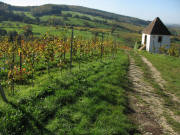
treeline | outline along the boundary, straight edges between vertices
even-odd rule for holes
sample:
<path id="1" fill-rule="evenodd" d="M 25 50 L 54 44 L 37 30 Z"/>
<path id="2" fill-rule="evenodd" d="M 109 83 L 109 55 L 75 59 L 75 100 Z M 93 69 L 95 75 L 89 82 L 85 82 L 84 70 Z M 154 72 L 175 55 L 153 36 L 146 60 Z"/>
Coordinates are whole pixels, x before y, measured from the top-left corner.
<path id="1" fill-rule="evenodd" d="M 148 22 L 143 20 L 131 17 L 120 15 L 114 13 L 110 13 L 108 12 L 95 9 L 87 8 L 88 7 L 74 6 L 67 6 L 69 7 L 69 11 L 78 12 L 83 14 L 87 14 L 89 15 L 101 17 L 101 18 L 114 20 L 122 22 L 126 22 L 131 23 L 137 25 L 147 25 L 148 23 Z"/>
<path id="2" fill-rule="evenodd" d="M 32 19 L 27 17 L 28 16 L 23 16 L 18 14 L 14 14 L 11 10 L 5 10 L 0 7 L 0 21 L 18 21 L 27 23 L 31 23 L 34 21 Z"/>
<path id="3" fill-rule="evenodd" d="M 82 19 L 86 20 L 91 21 L 102 24 L 107 24 L 107 21 L 95 19 L 96 20 L 93 20 L 89 17 L 84 15 L 82 16 L 77 15 L 73 16 L 73 15 L 69 13 L 65 14 L 62 14 L 62 10 L 67 10 L 67 11 L 71 10 L 68 8 L 68 6 L 47 5 L 35 7 L 28 7 L 28 10 L 25 8 L 27 7 L 20 7 L 12 8 L 14 7 L 3 3 L 0 3 L 0 21 L 18 21 L 30 24 L 35 24 L 50 25 L 54 26 L 61 25 L 72 25 L 69 23 L 65 23 L 65 21 L 68 21 L 69 17 L 73 17 L 75 18 Z M 61 16 L 64 18 L 59 18 L 53 17 L 55 18 L 51 18 L 47 21 L 44 21 L 40 20 L 40 17 L 45 15 L 52 15 Z M 25 15 L 24 11 L 26 11 L 30 10 L 30 11 L 35 18 L 36 19 L 29 18 L 29 17 Z M 93 27 L 87 22 L 85 22 L 85 26 L 89 27 Z M 17 12 L 18 13 L 16 13 L 12 12 L 15 11 Z M 20 11 L 22 12 L 19 12 L 16 11 Z"/>
<path id="4" fill-rule="evenodd" d="M 23 14 L 16 14 L 14 13 L 12 8 L 10 8 L 12 7 L 8 5 L 1 2 L 0 3 L 0 22 L 3 21 L 18 21 L 28 23 L 32 23 L 33 21 L 34 20 L 28 17 Z"/>
<path id="5" fill-rule="evenodd" d="M 131 17 L 120 15 L 103 11 L 89 8 L 78 6 L 73 6 L 61 5 L 57 5 L 49 4 L 41 6 L 32 6 L 24 7 L 12 6 L 5 4 L 1 2 L 0 3 L 0 7 L 1 9 L 1 5 L 8 7 L 8 10 L 21 11 L 31 12 L 35 17 L 39 17 L 45 15 L 61 15 L 61 12 L 64 11 L 69 11 L 78 12 L 84 14 L 95 16 L 102 17 L 100 18 L 115 20 L 117 21 L 129 23 L 137 25 L 147 25 L 149 22 L 139 19 Z"/>
<path id="6" fill-rule="evenodd" d="M 45 5 L 37 7 L 31 9 L 32 15 L 37 17 L 38 15 L 38 17 L 46 15 L 61 15 L 61 13 L 62 9 L 55 5 L 54 6 L 52 5 L 53 6 L 49 5 Z"/>
<path id="7" fill-rule="evenodd" d="M 7 35 L 7 31 L 3 29 L 0 28 L 0 36 L 4 36 Z"/>
<path id="8" fill-rule="evenodd" d="M 14 30 L 15 31 L 10 31 L 8 32 L 5 30 L 1 28 L 0 29 L 0 36 L 3 36 L 1 37 L 0 38 L 0 39 L 5 37 L 6 36 L 10 37 L 8 38 L 11 39 L 12 39 L 18 35 L 18 32 Z M 33 34 L 32 29 L 33 29 L 31 25 L 26 25 L 22 28 L 23 32 L 24 33 L 20 33 L 22 34 L 26 37 L 25 38 L 32 36 L 33 36 Z"/>

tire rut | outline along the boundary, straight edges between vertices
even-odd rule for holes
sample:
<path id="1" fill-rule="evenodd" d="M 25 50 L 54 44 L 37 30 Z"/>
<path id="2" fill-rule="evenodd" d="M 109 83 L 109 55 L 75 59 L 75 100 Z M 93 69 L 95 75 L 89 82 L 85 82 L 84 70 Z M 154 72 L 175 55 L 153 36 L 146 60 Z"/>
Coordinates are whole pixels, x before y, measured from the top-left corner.
<path id="1" fill-rule="evenodd" d="M 162 80 L 161 74 L 152 64 L 151 62 L 147 60 L 148 59 L 142 56 L 141 57 L 143 61 L 149 68 L 151 72 L 152 76 L 152 77 L 158 84 L 162 90 L 166 90 L 165 86 L 167 82 L 163 79 Z M 171 96 L 173 101 L 174 101 L 180 104 L 180 100 L 173 94 L 166 91 L 164 91 L 166 94 Z"/>
<path id="2" fill-rule="evenodd" d="M 148 82 L 144 81 L 143 72 L 140 68 L 141 67 L 136 66 L 134 59 L 130 57 L 129 75 L 128 75 L 130 82 L 130 87 L 131 91 L 129 93 L 128 91 L 129 103 L 130 107 L 134 112 L 129 116 L 133 121 L 133 122 L 138 124 L 138 127 L 142 135 L 156 135 L 165 134 L 174 135 L 178 135 L 172 128 L 168 123 L 166 119 L 163 115 L 163 113 L 167 111 L 164 107 L 163 104 L 163 100 L 160 96 L 153 91 L 155 91 L 152 85 Z"/>
<path id="3" fill-rule="evenodd" d="M 165 87 L 167 82 L 161 77 L 161 73 L 153 66 L 151 62 L 147 60 L 148 59 L 142 56 L 141 57 L 143 61 L 149 68 L 151 72 L 152 77 L 160 87 L 167 96 L 170 96 L 173 103 L 176 103 L 180 105 L 180 102 L 178 98 L 173 94 L 168 92 L 166 89 L 166 87 Z M 180 122 L 180 116 L 175 115 L 174 112 L 173 113 L 170 109 L 166 108 L 168 113 L 169 113 L 170 117 L 174 119 L 175 121 Z M 179 107 L 176 109 L 180 109 L 180 106 Z"/>

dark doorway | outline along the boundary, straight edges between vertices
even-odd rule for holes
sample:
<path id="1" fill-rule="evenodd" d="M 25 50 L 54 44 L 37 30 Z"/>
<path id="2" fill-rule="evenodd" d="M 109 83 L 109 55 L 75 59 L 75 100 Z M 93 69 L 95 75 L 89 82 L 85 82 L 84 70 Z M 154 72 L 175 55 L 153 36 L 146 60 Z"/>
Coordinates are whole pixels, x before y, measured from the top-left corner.
<path id="1" fill-rule="evenodd" d="M 147 43 L 147 35 L 145 35 L 144 45 L 145 44 Z"/>
<path id="2" fill-rule="evenodd" d="M 162 41 L 162 36 L 159 36 L 158 38 L 158 42 L 161 43 Z"/>

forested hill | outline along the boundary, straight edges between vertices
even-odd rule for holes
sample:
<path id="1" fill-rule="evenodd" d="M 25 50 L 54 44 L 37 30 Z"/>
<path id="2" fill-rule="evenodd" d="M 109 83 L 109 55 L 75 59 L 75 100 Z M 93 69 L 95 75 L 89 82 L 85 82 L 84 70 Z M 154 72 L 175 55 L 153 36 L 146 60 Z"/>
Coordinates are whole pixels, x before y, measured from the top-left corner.
<path id="1" fill-rule="evenodd" d="M 83 14 L 89 15 L 97 17 L 101 17 L 101 18 L 114 20 L 120 22 L 130 23 L 136 25 L 147 25 L 148 23 L 148 22 L 143 20 L 131 17 L 120 15 L 99 10 L 83 7 L 79 6 L 61 5 L 56 5 L 50 4 L 39 6 L 29 6 L 25 7 L 15 6 L 9 5 L 2 2 L 0 2 L 0 21 L 10 20 L 15 21 L 20 21 L 25 20 L 25 21 L 30 23 L 33 22 L 33 18 L 26 16 L 23 15 L 25 14 L 17 14 L 15 13 L 19 11 L 24 12 L 30 12 L 34 17 L 38 17 L 46 15 L 61 15 L 62 11 L 66 11 L 77 12 Z"/>

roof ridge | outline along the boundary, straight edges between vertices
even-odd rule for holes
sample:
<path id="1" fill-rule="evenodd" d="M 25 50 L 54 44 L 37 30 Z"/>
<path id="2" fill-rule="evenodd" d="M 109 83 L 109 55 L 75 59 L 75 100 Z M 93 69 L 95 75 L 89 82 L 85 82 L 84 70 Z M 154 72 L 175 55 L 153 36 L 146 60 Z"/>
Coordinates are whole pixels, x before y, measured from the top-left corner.
<path id="1" fill-rule="evenodd" d="M 151 28 L 150 33 L 152 33 L 152 32 L 155 27 L 155 25 L 157 21 L 158 17 L 156 18 L 155 18 L 151 24 L 152 24 L 152 30 Z"/>
<path id="2" fill-rule="evenodd" d="M 161 18 L 157 17 L 143 30 L 143 33 L 153 35 L 171 35 L 171 34 L 167 28 L 164 24 L 160 19 Z"/>

